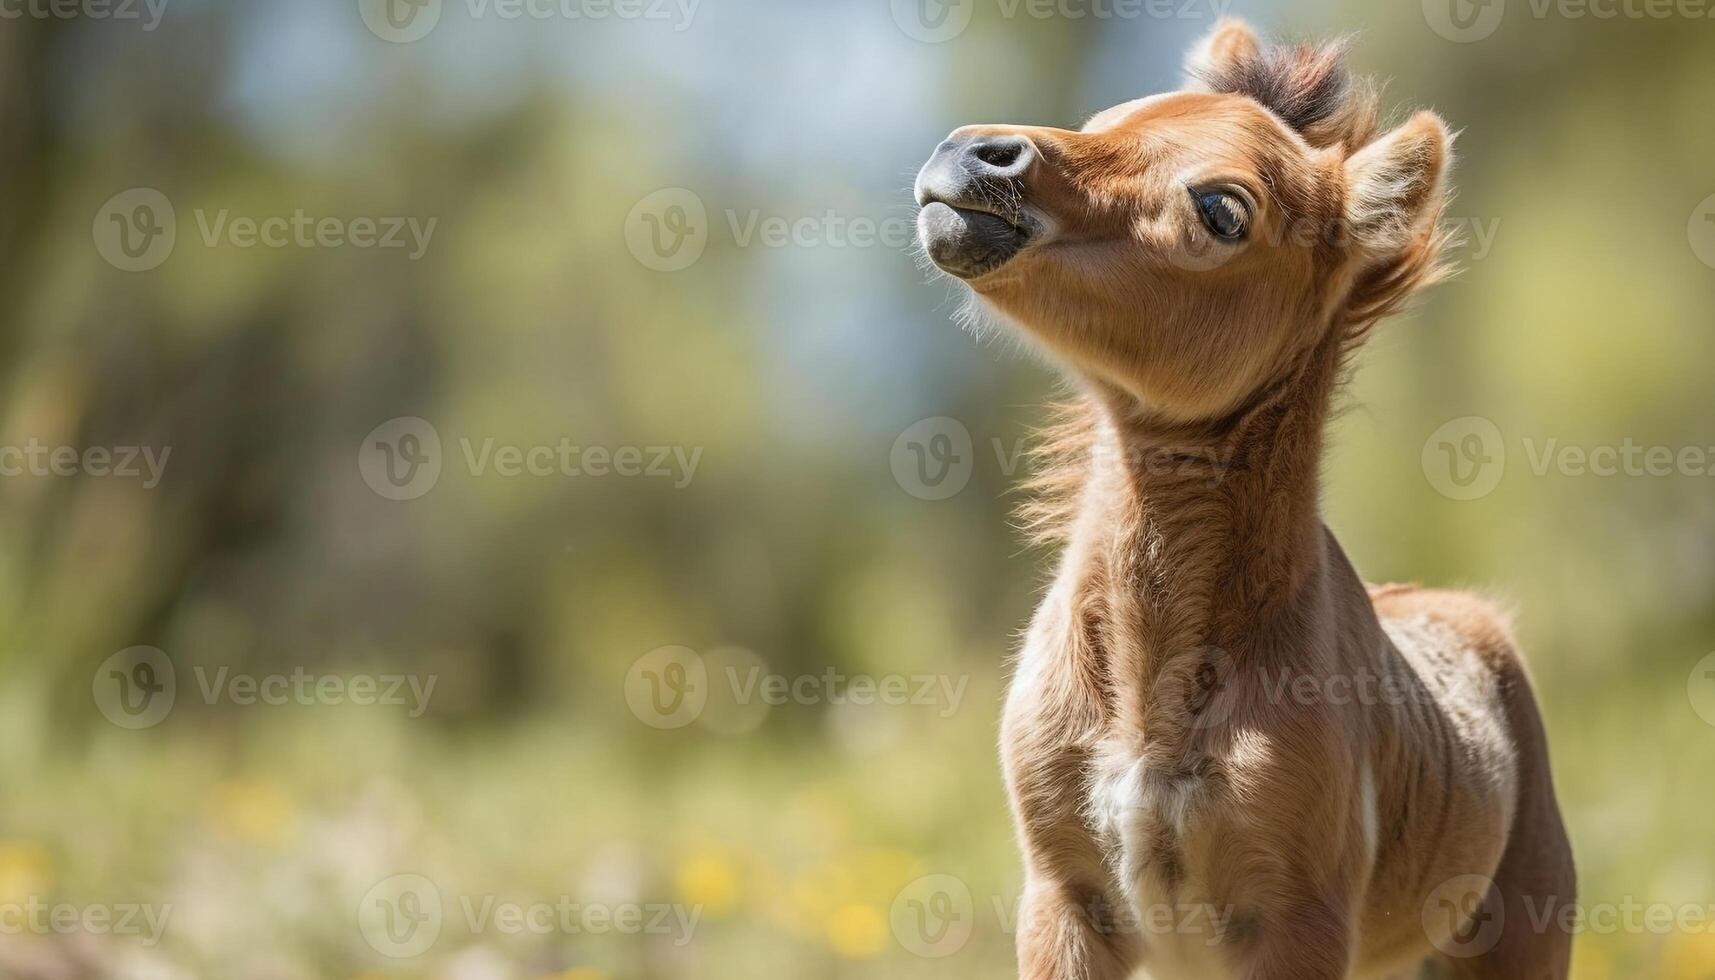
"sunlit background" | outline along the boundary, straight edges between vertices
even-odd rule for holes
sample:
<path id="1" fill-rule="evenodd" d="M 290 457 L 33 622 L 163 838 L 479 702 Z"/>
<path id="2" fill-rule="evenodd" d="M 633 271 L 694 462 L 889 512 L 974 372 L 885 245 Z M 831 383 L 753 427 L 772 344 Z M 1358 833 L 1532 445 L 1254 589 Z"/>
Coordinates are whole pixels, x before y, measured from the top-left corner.
<path id="1" fill-rule="evenodd" d="M 1514 606 L 1539 687 L 1588 909 L 1632 903 L 1708 911 L 1705 929 L 1591 928 L 1578 939 L 1576 977 L 1715 977 L 1715 660 L 1715 315 L 1715 22 L 1703 7 L 1531 0 L 1227 4 L 1218 0 L 694 0 L 381 1 L 15 0 L 0 34 L 0 482 L 0 976 L 25 980 L 444 978 L 448 980 L 1007 977 L 1018 869 L 992 746 L 1006 660 L 1051 556 L 1028 548 L 1008 522 L 1030 435 L 1057 383 L 1049 368 L 956 327 L 957 290 L 925 273 L 909 247 L 911 175 L 946 131 L 970 121 L 1074 125 L 1096 109 L 1177 84 L 1182 50 L 1226 11 L 1288 37 L 1357 32 L 1354 66 L 1387 78 L 1390 109 L 1433 106 L 1462 131 L 1454 217 L 1466 231 L 1463 275 L 1378 332 L 1346 397 L 1328 462 L 1326 516 L 1367 578 L 1485 587 Z M 1633 445 L 1610 476 L 1577 464 Z"/>

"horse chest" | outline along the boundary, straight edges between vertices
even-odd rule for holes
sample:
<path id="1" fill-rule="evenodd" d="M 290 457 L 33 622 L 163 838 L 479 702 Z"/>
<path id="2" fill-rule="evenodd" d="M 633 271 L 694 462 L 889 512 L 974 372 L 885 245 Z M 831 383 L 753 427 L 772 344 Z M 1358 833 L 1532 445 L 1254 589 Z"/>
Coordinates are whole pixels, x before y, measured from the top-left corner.
<path id="1" fill-rule="evenodd" d="M 1164 764 L 1146 752 L 1131 756 L 1117 753 L 1099 761 L 1088 791 L 1093 822 L 1109 855 L 1109 861 L 1122 885 L 1135 899 L 1152 898 L 1169 901 L 1182 888 L 1192 869 L 1188 865 L 1198 839 L 1207 830 L 1212 786 L 1205 766 Z"/>
<path id="2" fill-rule="evenodd" d="M 1231 961 L 1220 953 L 1220 945 L 1229 938 L 1236 910 L 1227 900 L 1210 892 L 1211 881 L 1218 878 L 1209 862 L 1220 861 L 1220 848 L 1209 846 L 1209 838 L 1222 824 L 1219 779 L 1197 768 L 1153 764 L 1146 753 L 1128 762 L 1116 758 L 1089 786 L 1091 809 L 1124 905 L 1117 928 L 1132 930 L 1140 937 L 1144 966 L 1151 980 L 1219 980 L 1230 976 Z"/>

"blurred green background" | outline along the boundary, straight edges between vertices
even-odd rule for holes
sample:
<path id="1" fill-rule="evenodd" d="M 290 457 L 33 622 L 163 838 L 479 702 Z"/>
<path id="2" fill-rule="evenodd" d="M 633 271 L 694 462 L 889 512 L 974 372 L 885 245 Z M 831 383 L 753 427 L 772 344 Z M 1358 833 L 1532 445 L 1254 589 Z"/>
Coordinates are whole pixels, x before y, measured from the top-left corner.
<path id="1" fill-rule="evenodd" d="M 513 18 L 505 0 L 378 8 L 367 0 L 169 0 L 158 15 L 135 7 L 12 5 L 0 25 L 0 446 L 169 452 L 158 479 L 18 464 L 0 480 L 0 908 L 0 975 L 30 980 L 347 977 L 476 980 L 1008 976 L 1018 871 L 992 747 L 1005 663 L 1049 560 L 1008 526 L 1028 439 L 1057 383 L 1045 366 L 955 326 L 958 290 L 925 274 L 909 245 L 911 175 L 946 131 L 971 121 L 1074 125 L 1093 110 L 1177 84 L 1180 53 L 1224 11 L 1289 37 L 1358 32 L 1354 67 L 1386 77 L 1389 108 L 1435 107 L 1462 131 L 1454 217 L 1467 227 L 1462 276 L 1377 333 L 1349 390 L 1327 467 L 1326 516 L 1367 578 L 1484 587 L 1511 602 L 1539 684 L 1587 905 L 1715 906 L 1715 678 L 1698 665 L 1715 647 L 1715 483 L 1706 466 L 1597 476 L 1565 462 L 1564 447 L 1715 447 L 1714 21 L 1676 9 L 1511 2 L 1169 4 L 721 0 L 682 5 L 584 0 Z M 1614 928 L 1579 937 L 1577 977 L 1715 977 L 1715 934 Z M 514 928 L 480 913 L 485 903 L 694 911 L 695 928 Z M 249 703 L 232 678 L 434 683 L 418 701 Z M 4 925 L 38 905 L 151 909 L 169 916 L 158 936 Z M 507 477 L 498 451 L 562 444 L 629 457 L 643 474 L 601 473 L 600 456 Z M 112 705 L 161 656 L 176 679 L 169 711 L 141 722 Z M 722 697 L 721 677 L 805 680 L 779 704 Z M 894 703 L 859 705 L 829 673 L 909 684 Z M 332 229 L 251 243 L 244 223 L 301 214 Z M 415 220 L 421 248 L 367 246 L 364 221 Z M 434 929 L 420 952 L 364 917 L 377 909 Z M 1435 462 L 1476 434 L 1476 483 Z M 701 670 L 709 699 L 684 709 L 677 669 Z M 421 880 L 444 905 L 433 921 L 398 892 Z M 915 467 L 954 462 L 950 483 Z"/>

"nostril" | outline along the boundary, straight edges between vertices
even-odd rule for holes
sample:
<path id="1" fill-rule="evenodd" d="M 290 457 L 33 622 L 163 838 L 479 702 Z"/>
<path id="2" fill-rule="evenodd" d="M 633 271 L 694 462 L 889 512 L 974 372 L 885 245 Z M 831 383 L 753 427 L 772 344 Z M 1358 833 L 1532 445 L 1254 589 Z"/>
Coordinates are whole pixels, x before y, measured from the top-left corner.
<path id="1" fill-rule="evenodd" d="M 1015 138 L 984 141 L 974 146 L 972 152 L 977 159 L 990 166 L 999 169 L 1009 168 L 1016 164 L 1023 154 L 1026 144 L 1024 140 Z"/>

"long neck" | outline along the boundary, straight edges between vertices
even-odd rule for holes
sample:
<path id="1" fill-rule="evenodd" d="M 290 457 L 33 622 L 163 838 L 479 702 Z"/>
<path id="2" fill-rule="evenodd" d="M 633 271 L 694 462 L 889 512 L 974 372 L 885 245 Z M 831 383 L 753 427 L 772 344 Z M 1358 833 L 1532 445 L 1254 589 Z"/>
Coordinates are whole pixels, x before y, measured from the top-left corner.
<path id="1" fill-rule="evenodd" d="M 1318 469 L 1340 355 L 1332 343 L 1309 353 L 1295 369 L 1231 417 L 1206 426 L 1172 426 L 1152 420 L 1121 395 L 1097 389 L 1091 463 L 1071 532 L 1062 573 L 1092 664 L 1122 715 L 1143 719 L 1154 687 L 1166 671 L 1192 669 L 1212 651 L 1236 661 L 1279 656 L 1292 645 L 1281 641 L 1302 634 L 1321 597 L 1327 555 L 1324 529 L 1318 515 Z"/>

